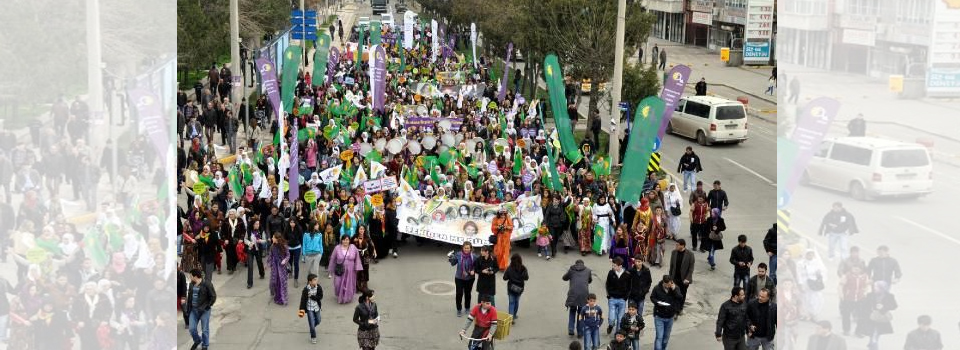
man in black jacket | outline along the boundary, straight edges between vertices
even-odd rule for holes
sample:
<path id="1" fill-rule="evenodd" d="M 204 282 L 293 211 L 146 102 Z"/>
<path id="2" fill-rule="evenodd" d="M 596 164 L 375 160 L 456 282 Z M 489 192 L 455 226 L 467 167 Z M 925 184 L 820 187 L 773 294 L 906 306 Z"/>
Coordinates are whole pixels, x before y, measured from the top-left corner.
<path id="1" fill-rule="evenodd" d="M 609 320 L 607 330 L 607 334 L 611 334 L 612 330 L 615 328 L 619 329 L 619 322 L 626 310 L 626 300 L 630 293 L 632 276 L 623 268 L 623 260 L 619 257 L 615 257 L 612 262 L 612 268 L 608 273 L 605 284 L 608 300 L 608 316 Z"/>
<path id="2" fill-rule="evenodd" d="M 747 328 L 747 322 L 746 307 L 744 303 L 745 295 L 743 288 L 739 287 L 734 287 L 731 292 L 731 296 L 729 300 L 723 303 L 720 308 L 716 324 L 715 336 L 718 342 L 722 342 L 724 350 L 746 350 L 746 342 L 744 338 Z"/>
<path id="3" fill-rule="evenodd" d="M 703 171 L 699 156 L 691 149 L 693 147 L 687 146 L 684 155 L 680 158 L 677 170 L 683 176 L 683 189 L 685 192 L 694 190 L 694 187 L 696 183 L 696 173 Z"/>
<path id="4" fill-rule="evenodd" d="M 742 234 L 738 236 L 738 245 L 732 249 L 729 261 L 734 267 L 734 287 L 739 286 L 746 289 L 748 283 L 749 275 L 754 259 L 751 247 L 746 244 L 747 240 L 747 236 Z"/>
<path id="5" fill-rule="evenodd" d="M 191 282 L 187 289 L 187 300 L 184 308 L 189 315 L 189 327 L 190 333 L 193 339 L 193 344 L 190 350 L 196 350 L 202 343 L 202 349 L 207 350 L 209 343 L 209 325 L 211 314 L 212 305 L 216 302 L 217 295 L 211 282 L 202 279 L 202 272 L 198 269 L 193 269 L 190 273 Z M 202 323 L 202 336 L 197 332 L 198 322 Z"/>
<path id="6" fill-rule="evenodd" d="M 751 349 L 759 349 L 761 346 L 765 350 L 774 348 L 774 338 L 777 326 L 777 314 L 776 305 L 771 299 L 770 291 L 765 288 L 760 291 L 757 299 L 751 300 L 747 303 L 746 309 L 748 324 L 747 332 L 748 336 L 747 343 L 747 347 Z"/>
<path id="7" fill-rule="evenodd" d="M 706 79 L 702 77 L 700 81 L 695 85 L 695 90 L 696 96 L 706 96 L 707 94 L 707 84 L 705 80 Z"/>
<path id="8" fill-rule="evenodd" d="M 767 232 L 765 237 L 763 241 L 764 248 L 769 258 L 769 265 L 770 269 L 769 271 L 771 279 L 776 283 L 777 253 L 777 236 L 776 238 L 777 231 L 777 227 L 775 222 L 772 227 Z"/>
<path id="9" fill-rule="evenodd" d="M 642 316 L 646 297 L 652 285 L 652 279 L 650 269 L 643 264 L 644 258 L 642 254 L 636 256 L 633 260 L 633 266 L 628 271 L 631 277 L 631 286 L 629 296 L 629 301 L 636 304 L 638 309 L 638 313 Z"/>
<path id="10" fill-rule="evenodd" d="M 726 210 L 729 204 L 728 198 L 726 193 L 721 187 L 721 183 L 718 179 L 713 182 L 713 188 L 707 195 L 707 201 L 711 209 L 720 209 L 721 213 Z"/>
<path id="11" fill-rule="evenodd" d="M 753 300 L 759 296 L 759 292 L 763 289 L 770 291 L 770 297 L 775 299 L 775 282 L 767 275 L 767 265 L 764 263 L 759 263 L 757 270 L 757 275 L 751 277 L 747 285 L 746 293 L 747 295 L 747 300 Z"/>
<path id="12" fill-rule="evenodd" d="M 834 258 L 836 249 L 840 249 L 840 260 L 847 259 L 849 248 L 848 242 L 849 236 L 859 232 L 854 217 L 844 209 L 841 202 L 835 202 L 832 207 L 832 210 L 825 215 L 821 223 L 819 230 L 820 235 L 826 235 L 828 239 L 829 254 L 828 255 L 831 262 Z"/>
<path id="13" fill-rule="evenodd" d="M 559 241 L 564 228 L 567 226 L 567 215 L 562 205 L 559 197 L 554 197 L 552 200 L 550 205 L 546 208 L 544 218 L 546 225 L 549 230 L 552 237 L 551 246 L 551 252 L 556 253 L 557 242 Z M 568 253 L 568 247 L 564 246 L 564 253 Z"/>
<path id="14" fill-rule="evenodd" d="M 654 347 L 656 349 L 667 349 L 668 342 L 674 321 L 683 308 L 683 296 L 676 287 L 674 280 L 670 275 L 664 275 L 660 284 L 652 289 L 650 300 L 654 305 L 653 315 L 656 333 Z"/>

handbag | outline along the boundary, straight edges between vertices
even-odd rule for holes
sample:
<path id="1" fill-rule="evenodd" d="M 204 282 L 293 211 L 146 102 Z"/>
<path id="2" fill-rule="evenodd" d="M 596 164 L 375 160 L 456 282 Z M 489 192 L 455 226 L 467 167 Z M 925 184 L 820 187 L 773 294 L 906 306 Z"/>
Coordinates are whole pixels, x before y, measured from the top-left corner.
<path id="1" fill-rule="evenodd" d="M 712 231 L 710 231 L 708 235 L 708 237 L 709 239 L 718 241 L 723 239 L 723 235 L 722 232 Z"/>
<path id="2" fill-rule="evenodd" d="M 524 289 L 524 287 L 514 284 L 510 283 L 512 284 L 508 284 L 508 290 L 510 293 L 518 295 L 523 293 Z"/>
<path id="3" fill-rule="evenodd" d="M 808 284 L 809 288 L 813 291 L 820 291 L 824 289 L 825 287 L 823 280 L 822 275 L 818 272 L 815 279 L 808 279 Z"/>
<path id="4" fill-rule="evenodd" d="M 893 318 L 892 313 L 888 311 L 884 312 L 875 309 L 871 312 L 870 316 L 870 320 L 876 322 L 882 322 L 887 323 L 891 322 Z"/>
<path id="5" fill-rule="evenodd" d="M 247 255 L 246 252 L 246 246 L 244 242 L 241 241 L 237 243 L 236 247 L 236 251 L 238 258 L 239 262 L 244 263 L 246 262 Z"/>
<path id="6" fill-rule="evenodd" d="M 674 216 L 679 216 L 683 213 L 682 212 L 679 206 L 671 206 L 670 209 L 671 214 Z"/>
<path id="7" fill-rule="evenodd" d="M 341 260 L 341 261 L 336 263 L 335 266 L 334 270 L 334 274 L 339 277 L 343 276 L 345 272 L 344 261 L 345 263 L 345 255 L 344 255 Z"/>

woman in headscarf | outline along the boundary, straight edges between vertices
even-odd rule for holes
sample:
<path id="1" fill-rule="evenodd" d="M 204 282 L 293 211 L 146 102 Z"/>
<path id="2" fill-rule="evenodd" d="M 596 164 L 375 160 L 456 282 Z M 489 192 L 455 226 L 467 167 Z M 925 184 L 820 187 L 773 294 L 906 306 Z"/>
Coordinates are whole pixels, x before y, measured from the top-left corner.
<path id="1" fill-rule="evenodd" d="M 351 302 L 356 293 L 357 277 L 357 272 L 363 270 L 363 267 L 359 250 L 351 243 L 350 236 L 342 235 L 340 239 L 341 243 L 334 248 L 331 254 L 328 266 L 328 278 L 333 278 L 334 291 L 337 298 L 338 303 L 343 304 Z"/>
<path id="2" fill-rule="evenodd" d="M 638 255 L 647 256 L 648 251 L 646 243 L 653 213 L 649 205 L 649 200 L 643 195 L 640 200 L 640 204 L 636 211 L 632 224 L 632 230 L 634 234 L 634 238 L 638 243 L 634 255 Z"/>
<path id="3" fill-rule="evenodd" d="M 668 235 L 667 235 L 669 239 L 676 240 L 679 233 L 681 224 L 680 215 L 682 214 L 683 206 L 683 199 L 675 183 L 671 183 L 668 187 L 668 191 L 664 193 L 665 207 L 665 211 L 667 219 Z"/>
<path id="4" fill-rule="evenodd" d="M 897 309 L 898 305 L 894 296 L 889 291 L 889 284 L 884 281 L 876 281 L 873 285 L 873 291 L 866 296 L 862 302 L 856 329 L 855 333 L 859 336 L 866 336 L 870 337 L 868 345 L 868 349 L 873 350 L 879 349 L 879 336 L 893 333 L 893 328 L 891 322 L 893 317 L 891 311 Z"/>
<path id="5" fill-rule="evenodd" d="M 824 303 L 822 292 L 825 288 L 827 273 L 826 269 L 820 258 L 813 249 L 808 249 L 805 253 L 804 259 L 798 263 L 798 280 L 804 294 L 804 305 L 807 312 L 804 319 L 816 322 L 818 319 Z"/>
<path id="6" fill-rule="evenodd" d="M 278 232 L 273 235 L 272 244 L 270 248 L 269 263 L 271 273 L 270 280 L 270 292 L 274 302 L 280 305 L 287 305 L 287 272 L 286 268 L 290 255 L 286 240 L 281 233 Z"/>
<path id="7" fill-rule="evenodd" d="M 647 248 L 648 250 L 647 261 L 653 266 L 662 267 L 664 251 L 664 247 L 663 245 L 666 235 L 666 219 L 664 215 L 662 207 L 655 207 L 653 213 L 646 237 Z"/>
<path id="8" fill-rule="evenodd" d="M 595 204 L 592 209 L 593 220 L 596 225 L 602 228 L 601 236 L 594 238 L 599 240 L 599 246 L 595 243 L 593 249 L 598 255 L 605 255 L 607 250 L 610 246 L 611 238 L 614 234 L 613 230 L 614 224 L 614 213 L 607 201 L 606 196 L 599 196 L 599 203 Z"/>
<path id="9" fill-rule="evenodd" d="M 589 198 L 583 198 L 582 204 L 577 207 L 578 221 L 579 243 L 580 251 L 582 256 L 587 255 L 591 251 L 593 243 L 594 229 L 595 225 L 593 220 L 592 209 Z"/>
<path id="10" fill-rule="evenodd" d="M 723 233 L 726 229 L 725 223 L 718 208 L 711 209 L 711 216 L 706 222 L 708 235 L 706 241 L 706 247 L 709 252 L 708 257 L 708 262 L 711 266 L 711 270 L 715 270 L 716 263 L 715 262 L 715 250 L 723 250 Z"/>

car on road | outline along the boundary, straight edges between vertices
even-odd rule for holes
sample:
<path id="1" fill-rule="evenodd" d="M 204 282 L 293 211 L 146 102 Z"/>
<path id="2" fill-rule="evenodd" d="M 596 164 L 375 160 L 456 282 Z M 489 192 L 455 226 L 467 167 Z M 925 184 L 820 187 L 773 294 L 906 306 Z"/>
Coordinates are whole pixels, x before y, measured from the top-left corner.
<path id="1" fill-rule="evenodd" d="M 933 171 L 931 158 L 928 149 L 920 144 L 868 137 L 842 137 L 823 141 L 811 159 L 801 178 L 801 183 L 849 193 L 851 197 L 860 200 L 886 196 L 913 197 L 918 198 L 933 192 Z"/>
<path id="2" fill-rule="evenodd" d="M 744 105 L 738 101 L 733 101 L 711 96 L 688 96 L 680 99 L 671 119 L 668 123 L 667 132 L 682 136 L 696 139 L 700 145 L 709 145 L 715 143 L 740 143 L 748 139 L 747 115 Z"/>

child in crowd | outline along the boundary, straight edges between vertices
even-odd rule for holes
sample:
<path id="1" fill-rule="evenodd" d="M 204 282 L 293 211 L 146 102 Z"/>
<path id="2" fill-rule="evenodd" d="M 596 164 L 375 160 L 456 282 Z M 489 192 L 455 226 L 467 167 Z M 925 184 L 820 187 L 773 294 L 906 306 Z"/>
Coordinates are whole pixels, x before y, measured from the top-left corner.
<path id="1" fill-rule="evenodd" d="M 587 304 L 581 308 L 580 315 L 580 319 L 584 328 L 584 350 L 596 350 L 600 347 L 599 339 L 600 329 L 603 322 L 603 315 L 602 308 L 596 304 L 597 298 L 596 294 L 590 293 L 587 298 Z"/>
<path id="2" fill-rule="evenodd" d="M 536 244 L 538 247 L 538 257 L 546 256 L 546 260 L 551 260 L 551 254 L 550 245 L 553 239 L 553 238 L 550 234 L 548 229 L 545 224 L 542 224 L 538 230 L 536 240 Z"/>

